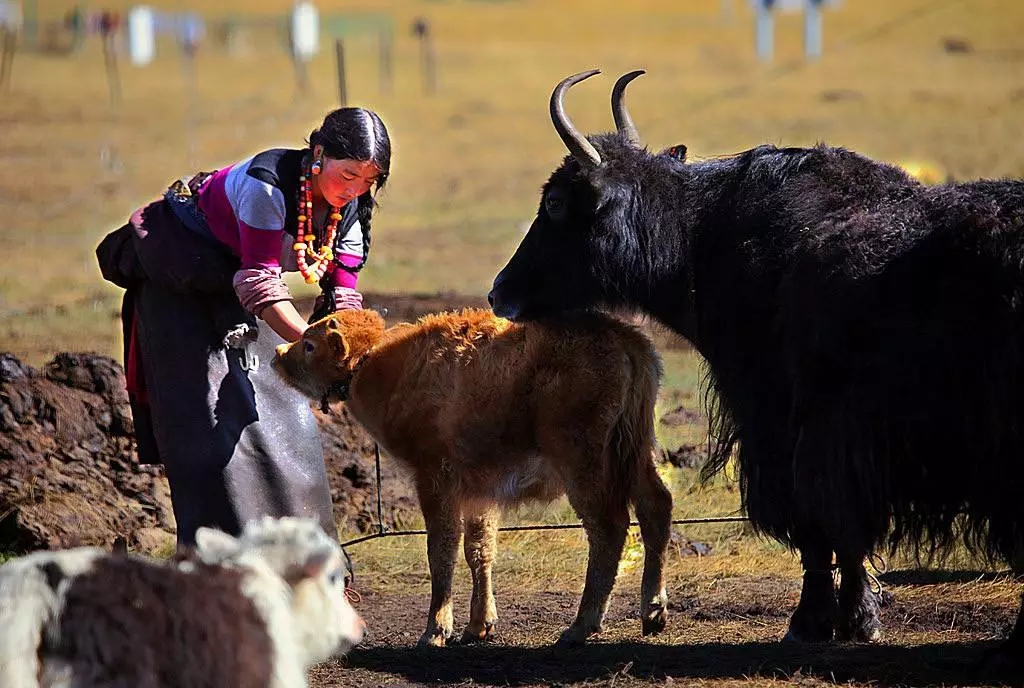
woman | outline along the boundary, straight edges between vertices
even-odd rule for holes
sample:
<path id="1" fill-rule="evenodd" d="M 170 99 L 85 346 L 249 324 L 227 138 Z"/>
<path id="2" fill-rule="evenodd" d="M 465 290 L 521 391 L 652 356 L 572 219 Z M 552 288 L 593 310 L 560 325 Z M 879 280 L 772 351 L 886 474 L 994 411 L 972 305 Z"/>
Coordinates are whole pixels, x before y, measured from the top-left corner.
<path id="1" fill-rule="evenodd" d="M 122 313 L 125 335 L 125 367 L 141 463 L 163 463 L 169 480 L 179 546 L 192 546 L 198 526 L 214 526 L 236 534 L 247 520 L 267 514 L 317 518 L 330 535 L 336 532 L 318 428 L 307 402 L 278 378 L 269 366 L 276 344 L 298 340 L 306 327 L 281 276 L 283 271 L 298 270 L 309 283 L 317 282 L 322 289 L 311 321 L 339 308 L 361 308 L 356 276 L 368 257 L 374 198 L 370 190 L 384 187 L 390 170 L 390 139 L 378 115 L 359 107 L 333 110 L 310 136 L 308 149 L 270 149 L 223 169 L 174 184 L 162 199 L 134 213 L 129 224 L 108 236 L 97 250 L 104 276 L 127 289 Z"/>

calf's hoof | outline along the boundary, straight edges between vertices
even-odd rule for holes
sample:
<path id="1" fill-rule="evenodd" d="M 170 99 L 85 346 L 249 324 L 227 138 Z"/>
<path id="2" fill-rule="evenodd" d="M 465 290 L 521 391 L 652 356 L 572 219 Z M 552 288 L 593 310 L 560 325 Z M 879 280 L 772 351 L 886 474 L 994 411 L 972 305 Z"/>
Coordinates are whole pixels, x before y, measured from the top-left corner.
<path id="1" fill-rule="evenodd" d="M 667 607 L 657 607 L 647 611 L 642 620 L 642 636 L 655 635 L 661 633 L 667 627 Z"/>
<path id="2" fill-rule="evenodd" d="M 446 646 L 447 642 L 451 637 L 452 633 L 439 628 L 437 629 L 429 629 L 422 634 L 417 643 L 420 646 L 425 646 L 442 647 Z"/>
<path id="3" fill-rule="evenodd" d="M 564 631 L 556 642 L 555 647 L 559 649 L 578 647 L 585 645 L 586 641 L 590 636 L 600 632 L 601 628 L 591 629 L 586 628 L 580 625 L 574 624 Z"/>
<path id="4" fill-rule="evenodd" d="M 493 638 L 495 625 L 492 621 L 484 624 L 482 629 L 473 627 L 472 625 L 468 625 L 462 634 L 460 642 L 463 644 L 471 644 L 491 641 Z"/>

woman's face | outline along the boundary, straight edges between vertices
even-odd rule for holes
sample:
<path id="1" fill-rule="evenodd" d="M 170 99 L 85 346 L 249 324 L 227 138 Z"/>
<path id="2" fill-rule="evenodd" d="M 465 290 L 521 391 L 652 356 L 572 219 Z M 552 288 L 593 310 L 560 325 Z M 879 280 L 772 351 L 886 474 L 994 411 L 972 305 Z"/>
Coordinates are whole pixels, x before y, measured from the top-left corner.
<path id="1" fill-rule="evenodd" d="M 321 195 L 330 204 L 336 207 L 340 207 L 367 192 L 376 180 L 379 174 L 379 170 L 373 162 L 348 159 L 332 159 L 320 156 L 316 156 L 322 161 L 322 169 L 320 173 L 314 176 Z"/>

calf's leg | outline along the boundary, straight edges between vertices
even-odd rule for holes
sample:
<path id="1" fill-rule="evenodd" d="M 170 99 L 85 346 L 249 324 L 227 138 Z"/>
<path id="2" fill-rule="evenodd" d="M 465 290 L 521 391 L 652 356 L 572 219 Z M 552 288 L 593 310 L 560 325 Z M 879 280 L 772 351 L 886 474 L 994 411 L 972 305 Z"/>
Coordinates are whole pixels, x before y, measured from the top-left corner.
<path id="1" fill-rule="evenodd" d="M 629 524 L 627 495 L 608 494 L 615 488 L 606 489 L 604 485 L 597 486 L 593 484 L 594 477 L 592 472 L 587 478 L 577 475 L 574 480 L 565 480 L 566 493 L 571 504 L 581 519 L 587 535 L 589 547 L 586 580 L 576 619 L 557 641 L 561 647 L 582 644 L 590 635 L 600 632 L 611 591 L 613 587 Z"/>
<path id="2" fill-rule="evenodd" d="M 665 628 L 667 621 L 667 597 L 664 578 L 664 569 L 671 528 L 672 495 L 658 474 L 652 459 L 641 467 L 631 494 L 631 498 L 639 523 L 644 546 L 645 558 L 641 590 L 642 634 L 647 635 L 659 633 Z"/>
<path id="3" fill-rule="evenodd" d="M 464 554 L 472 575 L 473 585 L 470 614 L 470 620 L 462 635 L 462 642 L 467 643 L 486 641 L 492 637 L 497 616 L 492 583 L 492 564 L 496 551 L 496 538 L 499 519 L 499 510 L 497 505 L 489 504 L 481 507 L 475 507 L 465 514 Z"/>
<path id="4" fill-rule="evenodd" d="M 461 531 L 461 509 L 455 497 L 455 491 L 443 483 L 434 483 L 429 477 L 417 483 L 419 501 L 427 529 L 427 552 L 431 583 L 431 597 L 426 628 L 419 640 L 420 645 L 444 646 L 453 634 L 452 582 Z"/>

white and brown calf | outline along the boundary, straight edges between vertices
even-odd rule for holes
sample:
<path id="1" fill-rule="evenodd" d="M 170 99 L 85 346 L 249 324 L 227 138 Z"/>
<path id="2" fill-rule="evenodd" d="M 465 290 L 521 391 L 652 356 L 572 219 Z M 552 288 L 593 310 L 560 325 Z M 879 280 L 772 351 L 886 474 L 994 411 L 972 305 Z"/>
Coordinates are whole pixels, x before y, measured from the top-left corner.
<path id="1" fill-rule="evenodd" d="M 347 562 L 339 546 L 313 521 L 285 518 L 250 523 L 238 539 L 213 529 L 199 529 L 195 558 L 167 563 L 133 555 L 113 554 L 94 548 L 35 553 L 0 566 L 0 684 L 6 688 L 179 687 L 299 688 L 306 686 L 306 671 L 312 665 L 347 650 L 361 640 L 365 626 L 345 597 Z"/>

